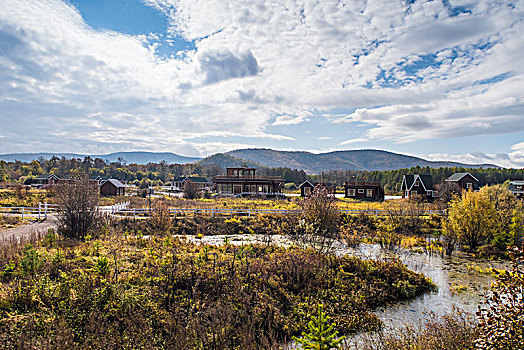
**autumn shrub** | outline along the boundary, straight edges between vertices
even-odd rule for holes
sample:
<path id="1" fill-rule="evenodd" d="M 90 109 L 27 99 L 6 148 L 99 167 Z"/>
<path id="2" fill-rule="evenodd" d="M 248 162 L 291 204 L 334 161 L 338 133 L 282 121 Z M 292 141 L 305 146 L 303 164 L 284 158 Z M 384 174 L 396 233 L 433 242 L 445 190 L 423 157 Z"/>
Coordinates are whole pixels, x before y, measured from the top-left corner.
<path id="1" fill-rule="evenodd" d="M 319 187 L 314 189 L 312 193 L 301 202 L 301 208 L 298 214 L 298 224 L 295 229 L 291 233 L 290 238 L 297 244 L 304 247 L 311 247 L 323 253 L 327 253 L 331 251 L 334 240 L 339 239 L 339 226 L 341 219 L 341 215 L 336 203 L 336 199 L 332 196 L 327 188 Z"/>
<path id="2" fill-rule="evenodd" d="M 507 247 L 521 244 L 524 227 L 523 203 L 517 199 L 506 189 L 501 186 L 482 187 L 479 192 L 468 191 L 451 201 L 448 213 L 448 218 L 444 226 L 444 237 L 449 245 L 456 242 L 471 252 L 476 252 L 480 246 L 486 255 L 505 255 Z"/>
<path id="3" fill-rule="evenodd" d="M 101 216 L 98 210 L 99 191 L 96 183 L 91 182 L 86 176 L 75 179 L 69 183 L 62 184 L 56 187 L 58 207 L 57 224 L 59 233 L 71 238 L 84 239 L 87 234 L 95 229 L 96 225 L 100 223 Z"/>
<path id="4" fill-rule="evenodd" d="M 465 350 L 474 349 L 474 343 L 476 335 L 475 321 L 471 315 L 456 309 L 450 313 L 440 317 L 433 313 L 430 313 L 428 318 L 424 323 L 413 325 L 406 324 L 397 328 L 370 334 L 366 336 L 357 344 L 347 344 L 345 349 L 370 350 L 394 350 L 417 349 L 440 350 Z"/>
<path id="5" fill-rule="evenodd" d="M 478 337 L 475 343 L 476 348 L 489 350 L 504 349 L 521 349 L 524 345 L 524 273 L 522 270 L 522 264 L 524 261 L 524 253 L 522 249 L 514 248 L 510 254 L 513 264 L 512 271 L 494 271 L 497 275 L 497 280 L 492 286 L 490 293 L 477 312 L 477 316 L 479 321 L 478 332 Z"/>

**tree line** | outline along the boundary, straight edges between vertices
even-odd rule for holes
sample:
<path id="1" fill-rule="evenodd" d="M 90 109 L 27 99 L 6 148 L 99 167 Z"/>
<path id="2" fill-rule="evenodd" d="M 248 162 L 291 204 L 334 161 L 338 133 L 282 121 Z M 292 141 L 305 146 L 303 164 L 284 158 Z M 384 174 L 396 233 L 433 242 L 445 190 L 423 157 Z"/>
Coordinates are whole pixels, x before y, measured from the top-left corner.
<path id="1" fill-rule="evenodd" d="M 54 157 L 47 159 L 41 158 L 28 163 L 18 161 L 12 162 L 0 161 L 0 182 L 11 182 L 28 183 L 39 174 L 52 173 L 61 178 L 78 172 L 87 173 L 90 177 L 117 178 L 130 182 L 137 181 L 149 182 L 155 184 L 164 184 L 179 176 L 203 176 L 210 179 L 214 176 L 224 174 L 224 169 L 219 165 L 214 163 L 208 164 L 193 163 L 187 164 L 170 164 L 166 162 L 142 164 L 129 164 L 121 158 L 114 162 L 109 162 L 100 158 L 94 158 L 87 156 L 82 159 L 78 158 Z M 323 182 L 334 185 L 341 186 L 348 181 L 369 181 L 380 182 L 388 193 L 399 193 L 403 176 L 407 174 L 427 174 L 432 175 L 434 184 L 439 184 L 455 172 L 469 172 L 479 180 L 479 186 L 499 184 L 509 180 L 524 180 L 524 169 L 486 168 L 470 168 L 454 167 L 442 168 L 416 167 L 385 171 L 355 171 L 351 170 L 343 171 L 325 171 L 317 175 L 308 174 L 303 170 L 281 167 L 277 168 L 261 167 L 257 171 L 257 175 L 268 176 L 282 176 L 285 183 L 293 183 L 297 186 L 306 180 L 313 182 Z"/>

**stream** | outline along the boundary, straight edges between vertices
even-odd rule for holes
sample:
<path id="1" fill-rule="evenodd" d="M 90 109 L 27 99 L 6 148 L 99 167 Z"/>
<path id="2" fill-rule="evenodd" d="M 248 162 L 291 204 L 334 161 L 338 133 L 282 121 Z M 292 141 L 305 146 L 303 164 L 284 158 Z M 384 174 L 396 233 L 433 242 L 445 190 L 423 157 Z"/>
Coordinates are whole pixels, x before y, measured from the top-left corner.
<path id="1" fill-rule="evenodd" d="M 485 271 L 490 268 L 507 269 L 511 266 L 508 261 L 502 261 L 456 256 L 450 258 L 413 252 L 403 249 L 399 249 L 395 251 L 384 250 L 378 244 L 362 244 L 357 248 L 350 248 L 338 243 L 334 248 L 337 255 L 349 254 L 365 259 L 386 260 L 397 257 L 411 270 L 418 273 L 422 273 L 436 284 L 438 288 L 437 292 L 427 293 L 411 300 L 377 308 L 375 312 L 383 322 L 385 326 L 395 328 L 409 323 L 416 324 L 428 318 L 428 312 L 432 312 L 438 315 L 443 315 L 452 311 L 456 307 L 466 312 L 473 314 L 477 311 L 478 306 L 484 295 L 489 290 L 493 277 Z M 231 245 L 241 245 L 253 243 L 267 243 L 267 237 L 262 235 L 227 235 L 227 240 Z M 194 236 L 183 236 L 189 241 L 199 244 L 221 245 L 225 242 L 226 235 L 213 235 L 199 239 Z M 283 236 L 271 236 L 271 244 L 282 246 L 289 246 L 293 243 Z"/>

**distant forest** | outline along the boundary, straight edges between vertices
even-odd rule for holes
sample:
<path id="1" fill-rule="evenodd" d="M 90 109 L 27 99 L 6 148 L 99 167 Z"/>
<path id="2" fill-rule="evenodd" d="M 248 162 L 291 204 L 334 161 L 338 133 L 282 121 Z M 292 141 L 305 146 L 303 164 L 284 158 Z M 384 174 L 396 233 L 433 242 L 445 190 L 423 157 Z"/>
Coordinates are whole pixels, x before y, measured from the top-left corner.
<path id="1" fill-rule="evenodd" d="M 132 182 L 150 183 L 156 185 L 160 185 L 170 182 L 174 177 L 181 176 L 196 175 L 210 178 L 225 172 L 218 164 L 169 164 L 165 162 L 151 163 L 144 165 L 128 164 L 122 159 L 115 162 L 107 162 L 99 158 L 86 157 L 82 159 L 74 158 L 70 159 L 54 157 L 49 159 L 39 159 L 29 163 L 0 161 L 0 181 L 4 182 L 21 183 L 29 184 L 39 174 L 53 173 L 59 177 L 63 177 L 80 172 L 87 173 L 90 177 L 117 178 Z M 438 184 L 455 172 L 469 172 L 479 180 L 481 186 L 502 183 L 508 180 L 524 180 L 524 169 L 487 168 L 483 169 L 412 167 L 414 168 L 385 171 L 327 171 L 317 175 L 308 175 L 302 170 L 286 168 L 278 168 L 260 167 L 257 171 L 257 175 L 272 176 L 282 176 L 287 184 L 292 183 L 298 186 L 307 179 L 314 183 L 320 181 L 330 184 L 341 186 L 347 181 L 373 181 L 380 182 L 388 193 L 399 193 L 403 175 L 408 174 L 431 174 L 433 178 L 433 184 Z"/>

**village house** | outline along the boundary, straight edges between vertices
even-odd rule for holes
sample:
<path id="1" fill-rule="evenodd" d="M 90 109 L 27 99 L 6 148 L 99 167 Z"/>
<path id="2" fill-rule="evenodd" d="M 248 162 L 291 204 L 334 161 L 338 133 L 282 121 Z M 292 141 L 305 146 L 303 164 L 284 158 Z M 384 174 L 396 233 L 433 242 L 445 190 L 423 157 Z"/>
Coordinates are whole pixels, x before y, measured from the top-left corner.
<path id="1" fill-rule="evenodd" d="M 213 177 L 213 181 L 216 191 L 220 194 L 247 195 L 260 195 L 273 196 L 280 195 L 284 184 L 283 177 L 256 176 L 256 168 L 236 167 L 232 168 L 226 168 L 226 175 L 217 176 Z"/>
<path id="2" fill-rule="evenodd" d="M 454 183 L 458 184 L 461 189 L 466 190 L 478 190 L 478 184 L 479 180 L 469 173 L 467 172 L 465 173 L 455 173 L 445 180 L 447 182 Z"/>
<path id="3" fill-rule="evenodd" d="M 53 174 L 41 174 L 34 179 L 31 184 L 31 187 L 40 188 L 44 188 L 50 186 L 56 185 L 60 179 L 55 175 Z"/>
<path id="4" fill-rule="evenodd" d="M 113 179 L 109 179 L 103 181 L 100 186 L 100 195 L 103 196 L 124 196 L 125 194 L 125 185 L 121 182 L 119 180 Z"/>
<path id="5" fill-rule="evenodd" d="M 428 200 L 432 200 L 438 196 L 437 191 L 433 190 L 433 183 L 431 175 L 423 175 L 416 174 L 412 175 L 404 175 L 401 186 L 402 198 L 409 198 L 414 195 L 418 195 L 423 197 Z"/>
<path id="6" fill-rule="evenodd" d="M 379 182 L 373 182 L 356 181 L 352 182 L 348 182 L 344 184 L 346 198 L 351 198 L 364 200 L 368 200 L 383 201 L 385 193 L 383 188 Z"/>
<path id="7" fill-rule="evenodd" d="M 314 189 L 319 188 L 327 189 L 329 194 L 335 195 L 336 191 L 336 186 L 330 186 L 323 182 L 318 182 L 312 183 L 308 180 L 306 180 L 299 186 L 300 192 L 301 197 L 305 197 L 310 195 L 314 190 Z"/>
<path id="8" fill-rule="evenodd" d="M 198 190 L 202 191 L 206 190 L 210 190 L 213 186 L 213 182 L 209 181 L 204 177 L 192 176 L 180 176 L 182 177 L 177 177 L 173 180 L 171 189 L 174 191 L 183 191 L 186 182 L 189 181 L 193 182 Z"/>
<path id="9" fill-rule="evenodd" d="M 510 192 L 518 198 L 520 199 L 524 198 L 524 181 L 510 181 L 508 185 L 508 188 Z"/>

